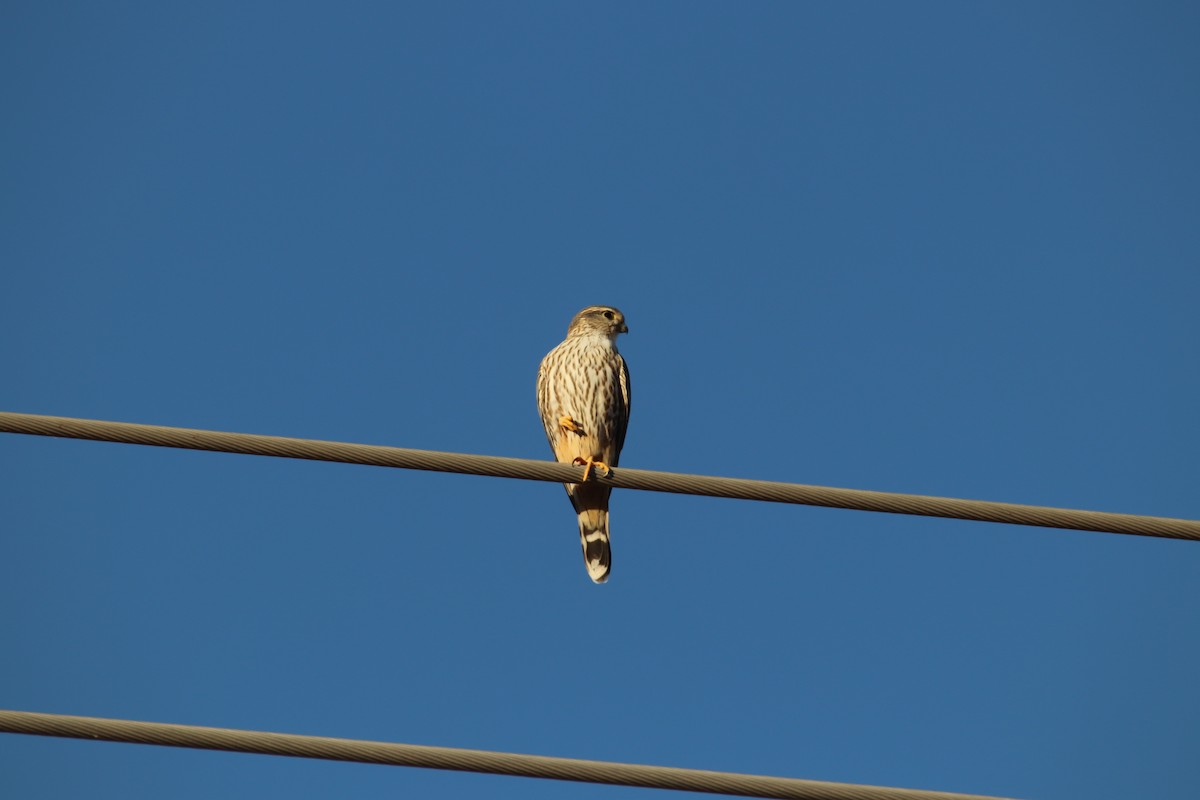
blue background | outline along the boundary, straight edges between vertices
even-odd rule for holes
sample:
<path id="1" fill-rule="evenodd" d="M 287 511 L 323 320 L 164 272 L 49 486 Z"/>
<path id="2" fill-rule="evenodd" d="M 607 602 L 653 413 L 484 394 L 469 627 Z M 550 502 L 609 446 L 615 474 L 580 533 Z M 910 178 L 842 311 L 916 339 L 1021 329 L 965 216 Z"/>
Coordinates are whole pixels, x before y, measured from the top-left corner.
<path id="1" fill-rule="evenodd" d="M 0 256 L 4 410 L 549 459 L 534 401 L 535 369 L 580 306 L 606 302 L 626 312 L 634 401 L 623 466 L 1197 518 L 1197 294 L 1200 289 L 1200 14 L 1193 3 L 324 3 L 6 3 L 0 28 Z M 614 579 L 601 588 L 587 581 L 568 499 L 559 485 L 17 436 L 0 436 L 0 707 L 636 762 L 1036 798 L 1195 797 L 1200 790 L 1198 543 L 620 491 L 613 498 Z M 15 736 L 0 737 L 0 794 L 13 797 L 651 797 L 641 790 Z"/>

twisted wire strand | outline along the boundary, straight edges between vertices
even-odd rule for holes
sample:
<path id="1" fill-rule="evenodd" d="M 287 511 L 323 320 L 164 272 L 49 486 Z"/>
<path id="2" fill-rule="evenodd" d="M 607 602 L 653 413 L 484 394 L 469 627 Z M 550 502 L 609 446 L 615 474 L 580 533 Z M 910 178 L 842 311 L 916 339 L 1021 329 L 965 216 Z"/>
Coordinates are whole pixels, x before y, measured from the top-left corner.
<path id="1" fill-rule="evenodd" d="M 813 800 L 1001 800 L 982 796 L 655 766 L 453 748 L 112 719 L 0 710 L 0 732 L 272 755 L 460 771 L 750 797 Z"/>
<path id="2" fill-rule="evenodd" d="M 607 476 L 594 478 L 617 488 L 665 492 L 948 518 L 1200 541 L 1200 521 L 986 501 L 652 471 L 620 467 Z M 547 461 L 313 440 L 7 412 L 0 412 L 0 432 L 27 434 L 234 453 L 557 482 L 580 482 L 584 468 Z"/>

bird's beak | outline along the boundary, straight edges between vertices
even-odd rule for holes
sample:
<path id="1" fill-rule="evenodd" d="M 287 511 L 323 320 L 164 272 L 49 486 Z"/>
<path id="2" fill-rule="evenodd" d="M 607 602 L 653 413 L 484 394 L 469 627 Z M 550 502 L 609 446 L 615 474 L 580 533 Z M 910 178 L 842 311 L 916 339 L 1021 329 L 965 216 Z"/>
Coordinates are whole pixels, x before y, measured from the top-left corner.
<path id="1" fill-rule="evenodd" d="M 629 332 L 628 326 L 624 323 L 622 323 L 618 330 L 621 333 L 628 334 Z"/>

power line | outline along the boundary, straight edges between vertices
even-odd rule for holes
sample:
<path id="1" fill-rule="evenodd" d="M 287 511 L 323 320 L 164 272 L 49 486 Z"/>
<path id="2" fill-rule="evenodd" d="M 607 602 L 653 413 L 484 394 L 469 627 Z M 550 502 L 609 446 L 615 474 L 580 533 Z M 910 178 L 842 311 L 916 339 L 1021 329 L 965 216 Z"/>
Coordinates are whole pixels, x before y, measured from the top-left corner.
<path id="1" fill-rule="evenodd" d="M 1192 540 L 1200 540 L 1200 521 L 852 489 L 621 468 L 598 480 L 617 488 L 666 492 L 948 518 Z M 583 468 L 546 461 L 390 447 L 39 415 L 0 412 L 0 432 L 5 432 L 269 456 L 557 482 L 579 482 Z"/>
<path id="2" fill-rule="evenodd" d="M 0 732 L 108 741 L 460 771 L 616 785 L 765 798 L 799 798 L 805 800 L 1001 800 L 981 796 L 711 771 L 452 748 L 112 719 L 0 710 Z"/>

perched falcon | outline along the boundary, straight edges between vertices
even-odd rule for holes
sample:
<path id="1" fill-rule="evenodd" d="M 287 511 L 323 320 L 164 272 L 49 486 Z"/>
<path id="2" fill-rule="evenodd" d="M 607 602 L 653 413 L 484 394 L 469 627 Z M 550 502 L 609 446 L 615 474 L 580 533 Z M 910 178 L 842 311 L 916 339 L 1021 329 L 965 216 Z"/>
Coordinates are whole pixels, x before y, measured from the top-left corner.
<path id="1" fill-rule="evenodd" d="M 557 461 L 585 466 L 583 483 L 564 485 L 577 513 L 584 557 L 589 576 L 597 584 L 607 580 L 611 564 L 608 517 L 610 487 L 587 480 L 592 469 L 607 471 L 617 466 L 624 441 L 630 412 L 630 385 L 627 367 L 616 346 L 617 335 L 628 331 L 622 312 L 609 306 L 588 306 L 575 315 L 569 326 L 566 339 L 547 354 L 541 363 L 537 381 L 537 397 L 540 414 Z"/>

